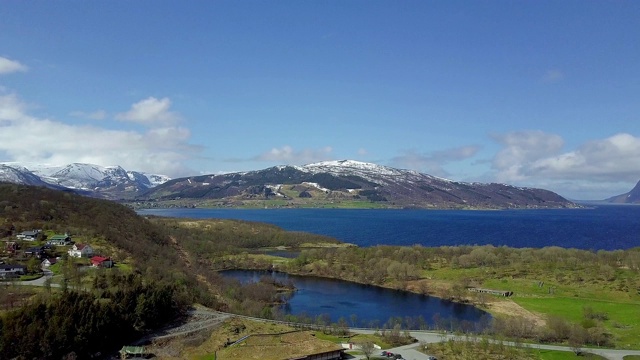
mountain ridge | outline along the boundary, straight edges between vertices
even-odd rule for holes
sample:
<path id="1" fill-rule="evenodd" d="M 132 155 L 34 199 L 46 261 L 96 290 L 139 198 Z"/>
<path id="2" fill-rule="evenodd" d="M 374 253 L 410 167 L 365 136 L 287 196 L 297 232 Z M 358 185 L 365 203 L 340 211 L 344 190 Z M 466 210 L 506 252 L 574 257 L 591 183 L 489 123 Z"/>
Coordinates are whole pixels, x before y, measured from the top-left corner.
<path id="1" fill-rule="evenodd" d="M 135 200 L 139 203 L 170 203 L 177 206 L 226 206 L 233 207 L 252 206 L 303 207 L 326 206 L 364 207 L 372 206 L 394 208 L 478 209 L 483 208 L 499 209 L 506 208 L 562 208 L 579 206 L 555 193 L 543 189 L 518 187 L 504 184 L 459 182 L 413 171 L 351 160 L 340 160 L 315 163 L 302 166 L 281 165 L 259 170 L 218 175 L 204 175 L 173 179 L 146 191 Z"/>
<path id="2" fill-rule="evenodd" d="M 56 165 L 38 164 L 0 163 L 0 181 L 25 185 L 42 186 L 54 189 L 75 191 L 81 194 L 110 199 L 132 197 L 152 187 L 170 180 L 168 176 L 126 170 L 119 165 L 105 166 L 83 163 L 73 163 L 63 166 Z"/>
<path id="3" fill-rule="evenodd" d="M 629 192 L 608 198 L 603 201 L 617 204 L 640 204 L 640 181 L 638 181 L 634 188 L 629 191 Z"/>

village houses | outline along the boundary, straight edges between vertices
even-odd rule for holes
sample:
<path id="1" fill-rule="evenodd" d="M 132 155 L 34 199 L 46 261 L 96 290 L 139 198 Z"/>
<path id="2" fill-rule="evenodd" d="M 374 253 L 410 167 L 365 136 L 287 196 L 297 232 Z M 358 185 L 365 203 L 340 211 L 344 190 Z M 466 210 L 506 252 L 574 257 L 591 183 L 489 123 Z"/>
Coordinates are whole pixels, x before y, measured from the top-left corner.
<path id="1" fill-rule="evenodd" d="M 84 257 L 88 257 L 86 258 L 93 256 L 94 252 L 93 248 L 90 245 L 86 244 L 74 244 L 71 249 L 67 250 L 70 257 L 78 257 L 76 258 Z"/>
<path id="2" fill-rule="evenodd" d="M 66 234 L 62 235 L 54 235 L 48 239 L 47 244 L 48 245 L 65 246 L 70 244 L 71 242 L 71 238 Z"/>
<path id="3" fill-rule="evenodd" d="M 21 232 L 20 234 L 16 235 L 16 238 L 21 240 L 28 241 L 35 241 L 40 233 L 43 231 L 35 228 L 34 230 L 26 231 Z"/>
<path id="4" fill-rule="evenodd" d="M 0 265 L 0 278 L 16 278 L 26 273 L 26 266 L 20 265 L 15 265 L 4 264 Z"/>
<path id="5" fill-rule="evenodd" d="M 109 257 L 95 256 L 90 259 L 93 267 L 99 267 L 110 268 L 114 266 L 113 262 Z"/>

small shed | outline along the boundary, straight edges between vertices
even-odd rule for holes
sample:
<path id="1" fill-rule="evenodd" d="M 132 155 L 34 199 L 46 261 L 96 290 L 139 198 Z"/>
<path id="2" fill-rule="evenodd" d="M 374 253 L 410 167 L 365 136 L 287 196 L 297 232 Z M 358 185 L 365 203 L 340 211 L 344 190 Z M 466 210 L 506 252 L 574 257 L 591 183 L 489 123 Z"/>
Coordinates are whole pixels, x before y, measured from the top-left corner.
<path id="1" fill-rule="evenodd" d="M 137 357 L 144 357 L 147 355 L 145 347 L 141 346 L 123 346 L 120 352 L 121 359 L 126 359 L 130 357 L 128 356 Z"/>

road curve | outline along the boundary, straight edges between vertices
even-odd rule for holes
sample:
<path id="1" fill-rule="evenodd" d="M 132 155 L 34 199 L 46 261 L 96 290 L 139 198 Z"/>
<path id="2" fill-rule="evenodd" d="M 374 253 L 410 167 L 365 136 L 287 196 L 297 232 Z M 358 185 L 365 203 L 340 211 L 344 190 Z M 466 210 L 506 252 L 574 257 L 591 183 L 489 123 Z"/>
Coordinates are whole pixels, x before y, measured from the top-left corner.
<path id="1" fill-rule="evenodd" d="M 427 343 L 434 343 L 455 339 L 461 340 L 478 339 L 471 336 L 470 337 L 426 331 L 409 331 L 409 334 L 420 342 Z M 602 356 L 609 360 L 623 360 L 624 356 L 633 355 L 640 356 L 640 350 L 602 349 L 604 348 L 583 348 L 584 351 Z M 428 356 L 420 352 L 416 348 L 420 345 L 419 344 L 412 344 L 394 348 L 387 350 L 389 351 L 402 354 L 405 359 L 410 360 L 427 360 Z M 564 346 L 537 344 L 517 344 L 513 342 L 504 342 L 505 345 L 512 346 L 527 346 L 532 349 L 564 351 L 572 352 L 573 351 L 569 346 Z M 366 329 L 350 329 L 353 333 L 371 334 L 376 330 Z"/>

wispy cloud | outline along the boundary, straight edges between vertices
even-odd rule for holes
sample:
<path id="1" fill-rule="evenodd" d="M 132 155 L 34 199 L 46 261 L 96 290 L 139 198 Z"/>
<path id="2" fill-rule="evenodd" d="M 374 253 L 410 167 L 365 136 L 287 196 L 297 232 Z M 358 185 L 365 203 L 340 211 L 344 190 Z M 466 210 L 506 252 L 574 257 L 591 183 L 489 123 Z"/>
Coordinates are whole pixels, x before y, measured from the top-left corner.
<path id="1" fill-rule="evenodd" d="M 97 110 L 92 112 L 76 111 L 69 113 L 71 116 L 84 119 L 95 120 L 103 120 L 107 118 L 108 117 L 108 113 L 104 110 Z"/>
<path id="2" fill-rule="evenodd" d="M 139 123 L 144 125 L 161 124 L 167 125 L 174 124 L 181 120 L 181 116 L 177 113 L 169 110 L 172 101 L 168 98 L 158 99 L 154 97 L 150 97 L 132 105 L 130 110 L 116 115 L 117 120 Z"/>
<path id="3" fill-rule="evenodd" d="M 28 67 L 27 66 L 20 63 L 20 62 L 3 57 L 0 56 L 0 74 L 5 74 L 17 72 L 24 72 L 28 71 Z"/>
<path id="4" fill-rule="evenodd" d="M 450 175 L 444 168 L 445 164 L 465 160 L 475 156 L 480 149 L 479 145 L 471 145 L 427 153 L 420 153 L 414 150 L 405 151 L 402 155 L 391 158 L 392 165 L 405 168 L 421 171 L 433 175 L 445 177 Z"/>
<path id="5" fill-rule="evenodd" d="M 551 70 L 547 70 L 542 79 L 544 83 L 554 83 L 562 81 L 564 78 L 564 73 L 561 71 L 557 69 L 549 69 Z"/>
<path id="6" fill-rule="evenodd" d="M 9 158 L 2 161 L 30 162 L 56 164 L 66 164 L 74 162 L 83 162 L 104 165 L 120 165 L 128 169 L 165 174 L 171 176 L 183 176 L 193 172 L 182 165 L 202 149 L 189 143 L 190 131 L 185 128 L 166 126 L 153 127 L 145 131 L 132 131 L 112 130 L 94 126 L 82 126 L 70 125 L 54 119 L 36 117 L 29 114 L 26 105 L 14 94 L 0 94 L 0 152 Z M 55 139 L 51 138 L 55 133 Z"/>
<path id="7" fill-rule="evenodd" d="M 321 161 L 332 160 L 332 148 L 328 146 L 320 149 L 309 149 L 295 150 L 290 146 L 286 145 L 280 148 L 274 148 L 260 155 L 256 156 L 253 160 L 275 162 L 282 164 L 295 165 L 302 165 Z"/>

